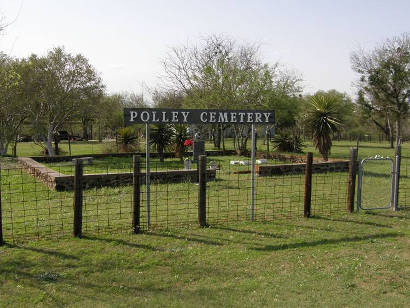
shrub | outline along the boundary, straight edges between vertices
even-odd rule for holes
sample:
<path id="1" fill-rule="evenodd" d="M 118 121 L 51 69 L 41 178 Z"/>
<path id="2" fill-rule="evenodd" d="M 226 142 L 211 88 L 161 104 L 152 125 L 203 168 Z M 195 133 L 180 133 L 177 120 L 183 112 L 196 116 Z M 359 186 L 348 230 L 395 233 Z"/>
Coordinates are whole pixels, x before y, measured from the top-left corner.
<path id="1" fill-rule="evenodd" d="M 137 150 L 138 148 L 138 135 L 136 131 L 133 127 L 124 127 L 126 128 L 121 128 L 118 132 L 117 141 L 118 139 L 119 150 L 123 152 L 133 152 Z"/>
<path id="2" fill-rule="evenodd" d="M 167 124 L 158 124 L 154 125 L 151 131 L 150 140 L 150 144 L 151 144 L 155 145 L 160 157 L 160 161 L 163 162 L 164 160 L 164 150 L 172 143 L 172 139 L 174 135 L 174 131 L 172 126 Z"/>
<path id="3" fill-rule="evenodd" d="M 303 153 L 303 149 L 304 145 L 300 137 L 291 135 L 284 134 L 282 135 L 278 135 L 273 138 L 274 147 L 279 151 L 283 152 L 302 153 Z"/>
<path id="4" fill-rule="evenodd" d="M 175 156 L 181 159 L 181 161 L 182 161 L 185 154 L 185 146 L 184 144 L 187 139 L 189 139 L 189 135 L 187 125 L 177 124 L 175 125 L 174 126 L 174 138 L 175 152 Z"/>

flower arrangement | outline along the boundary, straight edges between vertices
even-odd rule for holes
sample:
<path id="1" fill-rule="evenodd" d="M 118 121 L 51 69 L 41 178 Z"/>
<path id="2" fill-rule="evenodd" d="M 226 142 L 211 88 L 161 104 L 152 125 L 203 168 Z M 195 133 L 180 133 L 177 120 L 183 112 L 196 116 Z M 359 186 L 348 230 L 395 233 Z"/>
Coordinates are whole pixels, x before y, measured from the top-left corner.
<path id="1" fill-rule="evenodd" d="M 186 147 L 194 145 L 193 144 L 193 143 L 192 139 L 186 139 L 184 143 L 185 148 Z"/>
<path id="2" fill-rule="evenodd" d="M 184 157 L 184 165 L 186 170 L 192 169 L 191 168 L 191 159 L 188 157 Z M 193 145 L 193 140 L 191 139 L 186 139 L 184 142 L 184 146 L 185 148 L 190 147 Z"/>

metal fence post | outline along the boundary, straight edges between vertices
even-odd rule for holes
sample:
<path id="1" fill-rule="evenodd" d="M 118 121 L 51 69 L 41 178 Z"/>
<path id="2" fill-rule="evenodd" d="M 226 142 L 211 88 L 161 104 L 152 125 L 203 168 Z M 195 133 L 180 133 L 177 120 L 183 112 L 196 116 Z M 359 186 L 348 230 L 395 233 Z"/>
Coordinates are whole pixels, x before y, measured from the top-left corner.
<path id="1" fill-rule="evenodd" d="M 150 204 L 151 206 L 150 180 L 150 127 L 148 123 L 146 123 L 146 146 L 145 144 L 146 150 L 146 200 L 147 220 L 147 227 L 149 228 L 151 224 L 151 209 Z"/>
<path id="2" fill-rule="evenodd" d="M 82 160 L 76 158 L 74 161 L 75 168 L 74 181 L 74 211 L 73 234 L 74 237 L 81 237 L 82 233 L 82 215 L 83 193 L 83 187 L 82 183 L 83 173 L 83 169 Z"/>
<path id="3" fill-rule="evenodd" d="M 136 234 L 140 232 L 140 186 L 141 188 L 140 173 L 141 168 L 140 161 L 140 156 L 134 155 L 133 158 L 133 211 L 132 222 L 133 232 Z"/>
<path id="4" fill-rule="evenodd" d="M 250 217 L 251 221 L 254 221 L 255 215 L 255 165 L 256 145 L 256 141 L 255 126 L 252 122 L 251 130 L 252 138 L 251 143 L 252 141 L 251 150 L 251 213 Z"/>
<path id="5" fill-rule="evenodd" d="M 401 156 L 401 148 L 400 139 L 399 142 L 396 147 L 395 164 L 394 183 L 393 207 L 393 210 L 396 211 L 398 210 L 398 204 L 399 190 L 400 176 Z"/>
<path id="6" fill-rule="evenodd" d="M 2 179 L 1 172 L 1 165 L 0 168 L 0 246 L 4 245 L 3 235 L 2 228 L 2 195 L 1 186 L 2 188 L 1 181 L 1 177 Z"/>
<path id="7" fill-rule="evenodd" d="M 351 148 L 350 153 L 349 169 L 348 174 L 348 187 L 347 206 L 347 210 L 350 214 L 354 211 L 354 207 L 355 189 L 356 185 L 357 165 L 358 165 L 357 160 L 358 152 L 357 148 Z"/>
<path id="8" fill-rule="evenodd" d="M 312 183 L 312 172 L 313 154 L 312 152 L 308 152 L 306 158 L 305 179 L 305 184 L 304 205 L 304 217 L 310 217 L 311 211 L 311 203 Z"/>
<path id="9" fill-rule="evenodd" d="M 206 218 L 206 164 L 206 155 L 200 155 L 199 157 L 198 168 L 198 179 L 199 183 L 198 192 L 198 220 L 200 227 L 207 227 Z"/>

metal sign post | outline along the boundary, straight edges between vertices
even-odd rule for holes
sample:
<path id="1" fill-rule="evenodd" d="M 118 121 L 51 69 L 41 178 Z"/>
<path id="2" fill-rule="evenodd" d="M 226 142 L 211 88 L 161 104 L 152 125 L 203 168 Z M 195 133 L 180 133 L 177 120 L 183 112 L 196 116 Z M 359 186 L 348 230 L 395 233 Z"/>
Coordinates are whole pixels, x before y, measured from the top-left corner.
<path id="1" fill-rule="evenodd" d="M 150 213 L 151 215 L 150 208 L 150 141 L 150 128 L 148 123 L 146 123 L 146 200 L 147 220 L 147 226 L 150 227 Z"/>
<path id="2" fill-rule="evenodd" d="M 229 124 L 252 125 L 252 141 L 251 166 L 252 170 L 251 175 L 251 220 L 254 220 L 255 200 L 255 166 L 256 146 L 255 125 L 274 125 L 275 121 L 275 114 L 273 110 L 241 110 L 211 109 L 177 109 L 155 108 L 124 108 L 124 120 L 125 126 L 140 124 L 146 124 L 146 193 L 147 215 L 147 223 L 150 227 L 150 168 L 149 163 L 150 159 L 149 146 L 150 133 L 149 128 L 149 123 L 161 124 L 187 124 L 185 125 L 196 124 L 202 125 L 209 124 Z"/>
<path id="3" fill-rule="evenodd" d="M 252 222 L 254 219 L 255 198 L 255 159 L 256 145 L 255 130 L 255 126 L 252 122 L 251 129 L 252 138 L 251 159 L 251 213 L 250 218 Z"/>

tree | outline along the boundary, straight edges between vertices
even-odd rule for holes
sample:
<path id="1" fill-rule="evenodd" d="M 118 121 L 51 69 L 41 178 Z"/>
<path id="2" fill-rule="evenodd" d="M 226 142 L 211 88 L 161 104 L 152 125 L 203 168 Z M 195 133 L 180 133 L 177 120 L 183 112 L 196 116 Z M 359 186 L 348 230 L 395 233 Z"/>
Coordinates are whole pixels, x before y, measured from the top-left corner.
<path id="1" fill-rule="evenodd" d="M 331 96 L 316 95 L 309 98 L 309 108 L 306 114 L 306 120 L 307 126 L 311 129 L 313 136 L 313 142 L 324 160 L 327 161 L 332 144 L 332 134 L 338 130 L 341 124 L 340 115 L 336 101 L 336 98 Z"/>
<path id="2" fill-rule="evenodd" d="M 123 119 L 123 108 L 121 103 L 122 99 L 121 95 L 117 94 L 103 96 L 100 102 L 99 109 L 96 115 L 96 119 L 99 127 L 99 139 L 102 140 L 102 135 L 101 130 L 105 130 L 110 137 L 116 136 L 119 129 L 124 126 Z"/>
<path id="3" fill-rule="evenodd" d="M 339 139 L 341 138 L 341 135 L 344 130 L 350 130 L 355 128 L 355 109 L 356 111 L 355 105 L 350 97 L 346 93 L 342 93 L 336 90 L 332 89 L 327 91 L 320 90 L 316 92 L 313 96 L 320 97 L 322 96 L 332 101 L 334 106 L 333 108 L 336 115 L 338 115 L 338 121 L 342 124 L 349 123 L 349 125 L 341 125 L 336 132 Z M 309 102 L 312 96 L 306 96 L 306 100 Z"/>
<path id="4" fill-rule="evenodd" d="M 54 136 L 62 126 L 76 116 L 83 105 L 89 103 L 93 97 L 99 96 L 103 91 L 104 87 L 94 68 L 91 66 L 86 58 L 79 54 L 74 56 L 67 52 L 62 48 L 58 47 L 50 51 L 46 57 L 40 57 L 33 55 L 25 61 L 31 66 L 30 70 L 33 94 L 32 97 L 33 102 L 31 110 L 31 119 L 35 129 L 38 140 L 44 142 L 49 156 L 54 156 L 55 153 L 52 147 L 52 143 Z"/>
<path id="5" fill-rule="evenodd" d="M 232 40 L 221 36 L 214 36 L 207 37 L 201 46 L 186 46 L 173 49 L 163 61 L 165 86 L 168 90 L 183 94 L 183 106 L 193 108 L 238 109 L 267 109 L 272 107 L 273 93 L 282 87 L 284 93 L 293 93 L 298 86 L 299 79 L 283 71 L 278 64 L 272 66 L 261 62 L 258 55 L 258 48 L 252 45 L 239 45 Z M 235 145 L 239 152 L 246 151 L 250 130 L 250 126 L 240 125 L 234 125 Z M 215 146 L 219 148 L 224 134 L 225 125 L 215 124 L 211 128 Z"/>
<path id="6" fill-rule="evenodd" d="M 177 91 L 167 90 L 163 90 L 163 91 L 156 89 L 158 90 L 154 90 L 152 95 L 153 105 L 156 108 L 165 108 L 180 109 L 182 108 L 184 99 L 185 99 L 184 94 Z"/>
<path id="7" fill-rule="evenodd" d="M 351 60 L 353 70 L 360 74 L 360 79 L 358 85 L 362 101 L 372 112 L 384 114 L 384 117 L 390 120 L 390 118 L 396 122 L 396 142 L 397 144 L 401 136 L 401 122 L 409 115 L 410 97 L 410 33 L 405 33 L 400 36 L 389 39 L 368 53 L 362 50 L 352 53 Z"/>
<path id="8" fill-rule="evenodd" d="M 23 98 L 23 81 L 19 71 L 20 62 L 0 53 L 0 155 L 6 155 L 9 144 L 17 139 L 18 132 L 27 115 L 28 107 Z"/>

